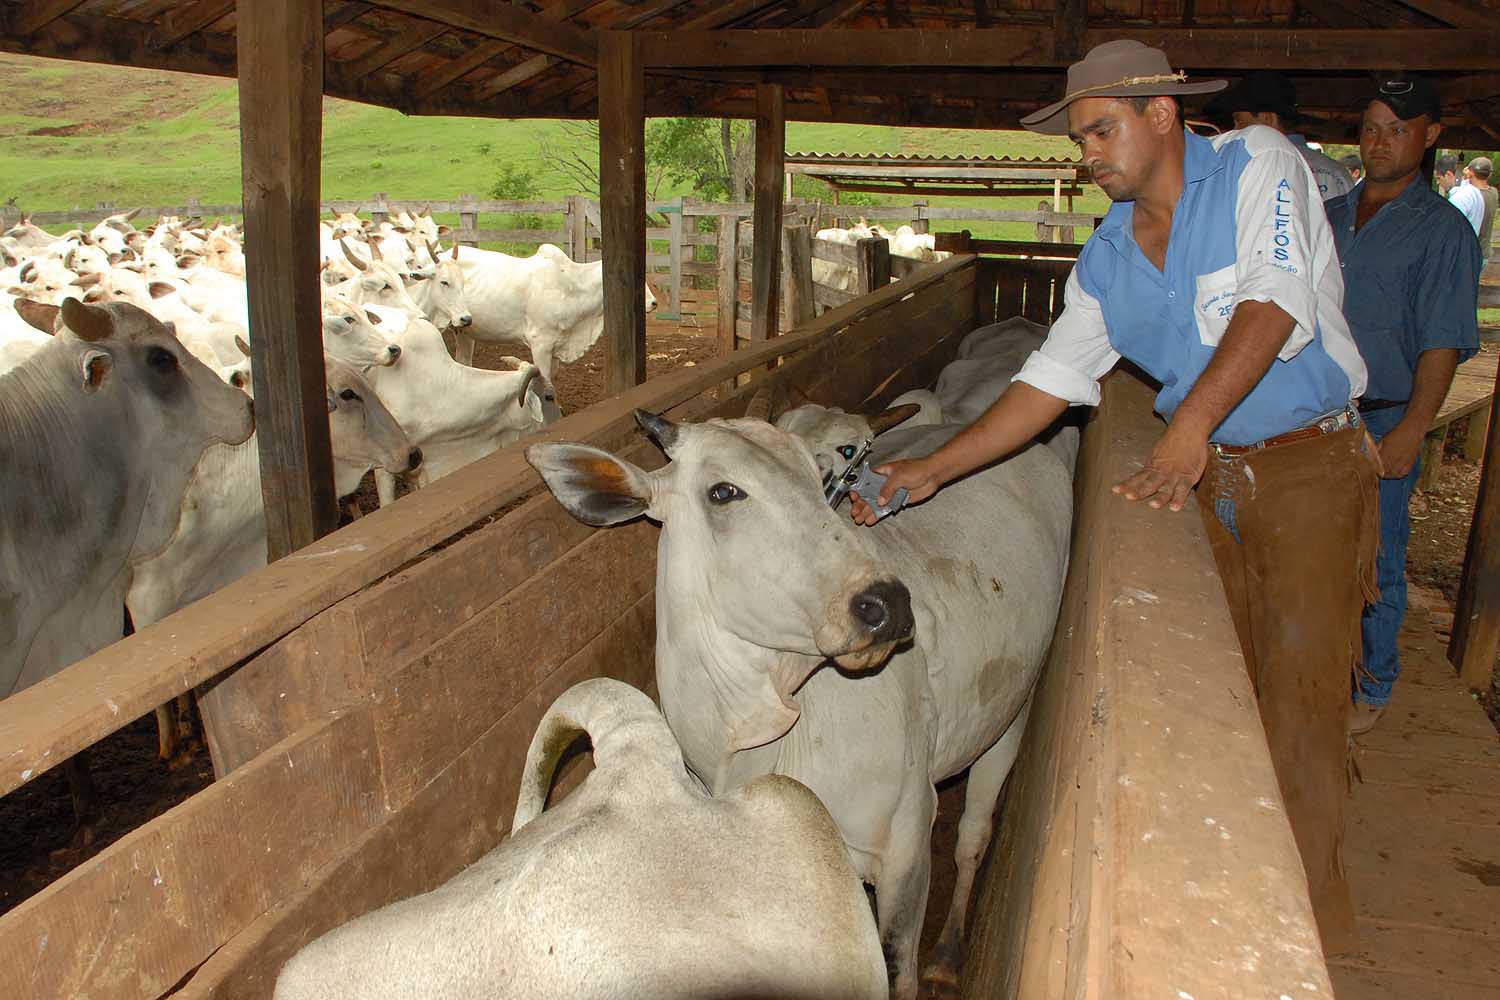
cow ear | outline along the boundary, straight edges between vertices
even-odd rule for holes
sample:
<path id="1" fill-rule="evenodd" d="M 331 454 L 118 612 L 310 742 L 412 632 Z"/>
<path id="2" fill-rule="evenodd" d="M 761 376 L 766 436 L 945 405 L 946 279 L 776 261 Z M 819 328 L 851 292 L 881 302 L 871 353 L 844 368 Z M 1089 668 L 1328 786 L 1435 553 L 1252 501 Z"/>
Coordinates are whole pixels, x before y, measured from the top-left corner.
<path id="1" fill-rule="evenodd" d="M 381 318 L 375 313 L 367 309 L 365 313 L 367 320 L 373 325 L 381 325 Z"/>
<path id="2" fill-rule="evenodd" d="M 451 227 L 444 224 L 437 226 L 437 232 L 439 236 L 446 236 L 453 232 Z"/>
<path id="3" fill-rule="evenodd" d="M 541 476 L 559 503 L 575 517 L 589 525 L 600 527 L 623 523 L 646 513 L 651 502 L 651 477 L 641 469 L 600 449 L 578 444 L 559 443 L 532 445 L 525 450 L 526 459 Z"/>
<path id="4" fill-rule="evenodd" d="M 65 299 L 60 306 L 64 323 L 78 338 L 87 342 L 97 342 L 110 337 L 113 325 L 110 313 L 103 309 L 85 304 L 75 299 Z"/>
<path id="5" fill-rule="evenodd" d="M 82 386 L 85 391 L 92 393 L 102 386 L 112 370 L 113 364 L 112 355 L 107 351 L 92 349 L 83 354 L 81 360 Z"/>
<path id="6" fill-rule="evenodd" d="M 250 346 L 244 338 L 237 334 L 234 337 L 234 344 L 246 358 L 251 358 L 251 353 Z"/>
<path id="7" fill-rule="evenodd" d="M 53 334 L 60 311 L 58 306 L 18 297 L 13 304 L 16 313 L 29 325 L 44 333 Z"/>

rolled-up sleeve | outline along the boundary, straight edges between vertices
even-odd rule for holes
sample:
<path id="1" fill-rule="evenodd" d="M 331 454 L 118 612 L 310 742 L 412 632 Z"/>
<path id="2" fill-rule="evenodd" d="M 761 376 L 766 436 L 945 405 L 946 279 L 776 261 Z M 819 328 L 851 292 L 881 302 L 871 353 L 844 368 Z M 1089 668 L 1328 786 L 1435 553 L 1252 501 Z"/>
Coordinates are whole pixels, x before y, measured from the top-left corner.
<path id="1" fill-rule="evenodd" d="M 1433 241 L 1418 260 L 1411 319 L 1419 354 L 1429 350 L 1453 348 L 1458 350 L 1460 363 L 1472 357 L 1478 350 L 1477 302 L 1481 261 L 1478 241 L 1469 237 L 1468 226 L 1459 222 L 1458 214 L 1440 205 L 1432 214 L 1432 227 L 1448 236 Z"/>
<path id="2" fill-rule="evenodd" d="M 1312 211 L 1323 212 L 1313 176 L 1302 157 L 1292 148 L 1262 150 L 1249 161 L 1240 178 L 1236 211 L 1236 301 L 1252 300 L 1276 304 L 1292 318 L 1296 325 L 1277 358 L 1288 362 L 1313 340 L 1317 324 Z"/>
<path id="3" fill-rule="evenodd" d="M 1014 380 L 1025 382 L 1040 390 L 1074 405 L 1098 405 L 1100 398 L 1099 380 L 1112 369 L 1121 356 L 1110 345 L 1101 306 L 1097 300 L 1081 287 L 1076 266 L 1070 274 L 1065 286 L 1064 309 L 1054 322 L 1044 344 L 1030 356 Z"/>

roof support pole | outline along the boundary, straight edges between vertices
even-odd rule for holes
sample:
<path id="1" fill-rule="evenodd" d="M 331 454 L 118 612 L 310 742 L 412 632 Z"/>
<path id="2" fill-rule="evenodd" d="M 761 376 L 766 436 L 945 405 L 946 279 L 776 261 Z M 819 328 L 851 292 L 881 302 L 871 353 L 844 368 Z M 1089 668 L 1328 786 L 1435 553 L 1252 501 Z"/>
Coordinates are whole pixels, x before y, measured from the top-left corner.
<path id="1" fill-rule="evenodd" d="M 1500 646 L 1500 377 L 1497 377 L 1496 393 L 1492 401 L 1480 483 L 1471 526 L 1447 657 L 1458 669 L 1465 684 L 1472 690 L 1483 690 L 1488 685 Z"/>
<path id="2" fill-rule="evenodd" d="M 776 334 L 776 325 L 779 308 L 779 258 L 783 213 L 784 147 L 785 134 L 784 91 L 781 84 L 757 84 L 757 112 L 755 122 L 755 161 L 753 227 L 751 341 L 763 341 Z"/>
<path id="3" fill-rule="evenodd" d="M 599 34 L 600 203 L 604 264 L 604 311 L 606 350 L 606 391 L 613 394 L 645 381 L 645 210 L 644 73 L 632 32 L 606 31 Z"/>
<path id="4" fill-rule="evenodd" d="M 258 441 L 268 536 L 268 558 L 274 561 L 306 545 L 338 526 L 327 409 L 321 323 L 318 238 L 323 74 L 323 7 L 300 0 L 260 0 L 240 6 L 237 30 L 246 270 Z"/>

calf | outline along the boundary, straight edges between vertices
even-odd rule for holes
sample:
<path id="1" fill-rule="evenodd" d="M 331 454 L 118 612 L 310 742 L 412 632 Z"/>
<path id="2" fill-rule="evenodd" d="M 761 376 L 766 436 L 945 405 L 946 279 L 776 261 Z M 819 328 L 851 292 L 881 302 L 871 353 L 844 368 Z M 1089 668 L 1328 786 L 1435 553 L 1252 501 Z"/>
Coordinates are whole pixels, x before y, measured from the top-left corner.
<path id="1" fill-rule="evenodd" d="M 600 678 L 583 682 L 561 695 L 542 719 L 527 754 L 510 837 L 467 869 L 429 893 L 384 907 L 322 936 L 289 960 L 276 982 L 274 1000 L 447 1000 L 783 998 L 790 1000 L 884 1000 L 887 994 L 884 964 L 866 900 L 826 811 L 806 788 L 788 779 L 767 775 L 719 797 L 707 795 L 685 767 L 682 754 L 656 707 L 642 693 L 618 681 Z M 572 794 L 543 812 L 557 759 L 582 733 L 592 739 L 595 768 Z"/>

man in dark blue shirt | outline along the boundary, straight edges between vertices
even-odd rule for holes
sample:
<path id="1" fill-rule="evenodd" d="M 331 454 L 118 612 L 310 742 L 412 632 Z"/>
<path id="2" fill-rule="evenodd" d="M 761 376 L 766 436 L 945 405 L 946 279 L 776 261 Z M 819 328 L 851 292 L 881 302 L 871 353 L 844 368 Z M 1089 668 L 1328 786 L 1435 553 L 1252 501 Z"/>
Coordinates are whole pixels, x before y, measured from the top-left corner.
<path id="1" fill-rule="evenodd" d="M 1448 391 L 1456 365 L 1477 351 L 1477 286 L 1481 263 L 1478 244 L 1464 215 L 1429 187 L 1419 170 L 1425 151 L 1435 143 L 1441 128 L 1439 98 L 1428 81 L 1401 75 L 1385 76 L 1363 112 L 1360 149 L 1366 176 L 1350 193 L 1325 203 L 1343 268 L 1345 317 L 1368 367 L 1368 384 L 1359 406 L 1369 432 L 1377 439 L 1384 472 L 1380 485 L 1381 546 L 1378 561 L 1379 602 L 1366 607 L 1362 623 L 1364 669 L 1359 676 L 1350 731 L 1357 735 L 1372 728 L 1388 700 L 1400 670 L 1397 640 L 1407 602 L 1405 567 L 1409 528 L 1408 501 L 1418 473 L 1421 444 Z"/>

